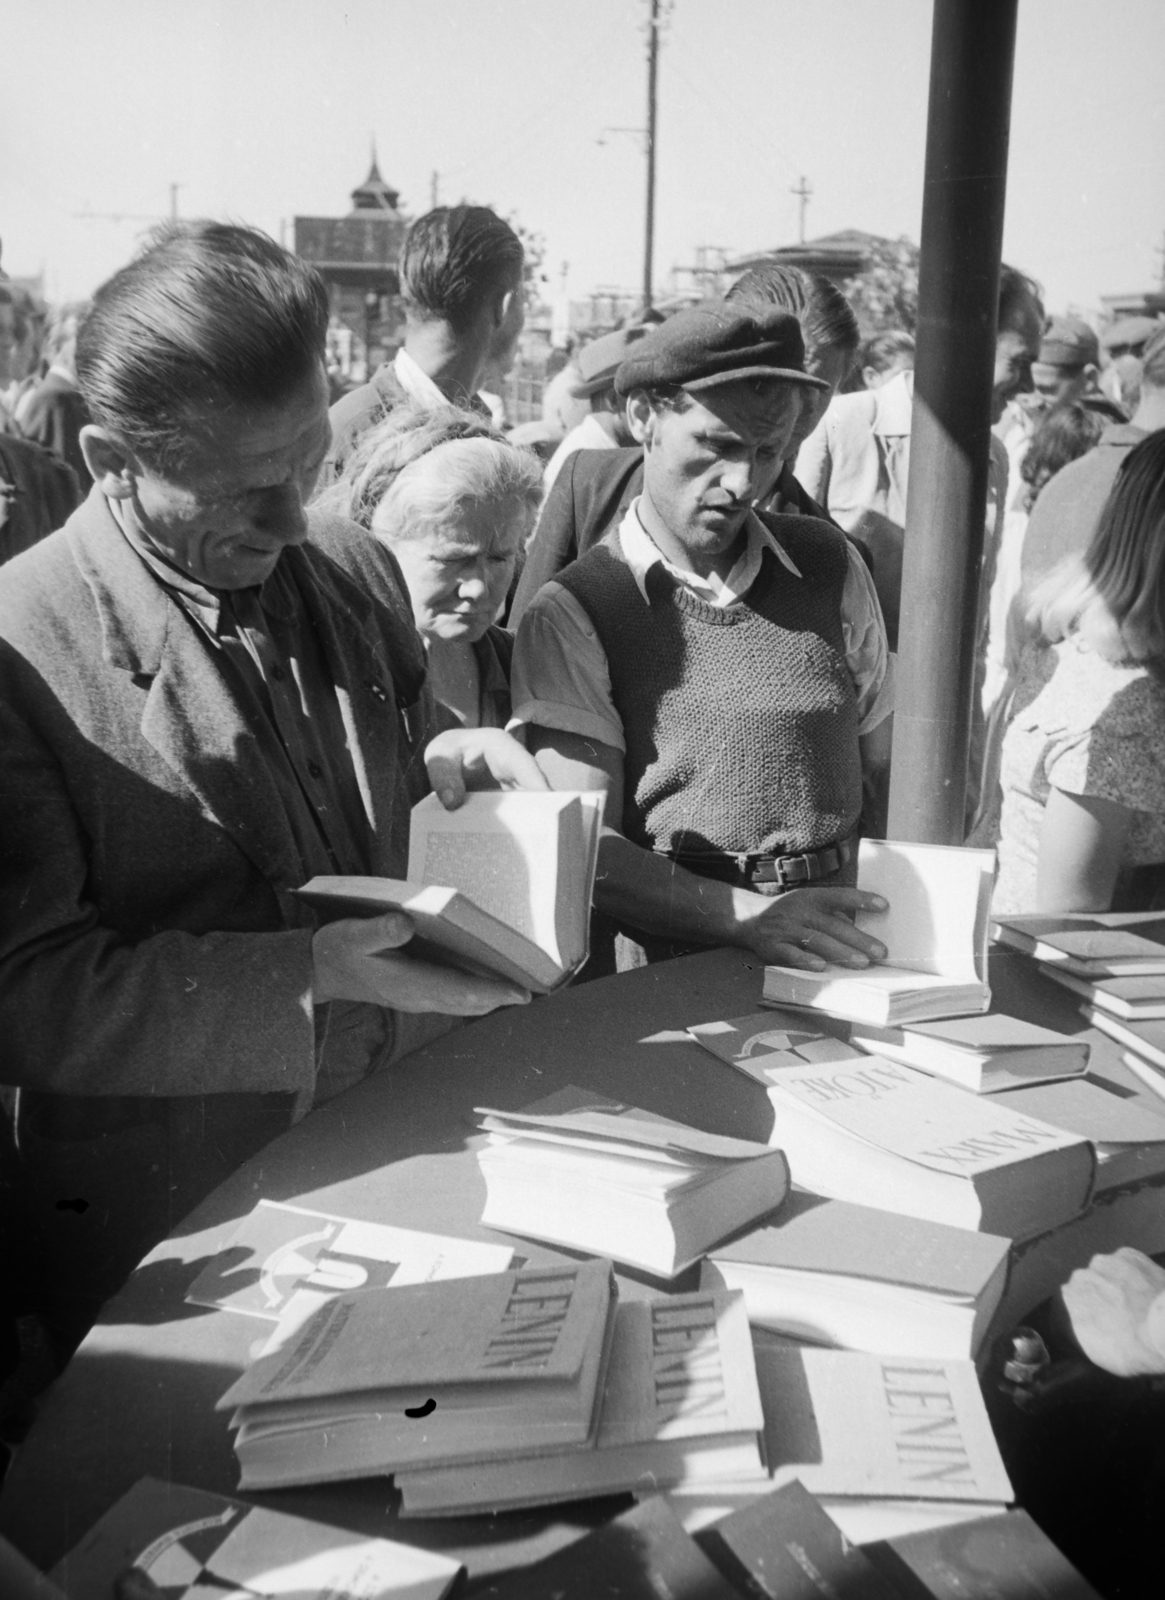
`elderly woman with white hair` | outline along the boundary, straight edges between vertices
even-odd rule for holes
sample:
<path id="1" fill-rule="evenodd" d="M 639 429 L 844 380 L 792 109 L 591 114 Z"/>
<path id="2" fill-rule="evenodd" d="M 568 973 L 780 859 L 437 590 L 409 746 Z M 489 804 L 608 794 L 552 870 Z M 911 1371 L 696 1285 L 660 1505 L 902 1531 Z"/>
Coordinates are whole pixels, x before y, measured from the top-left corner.
<path id="1" fill-rule="evenodd" d="M 336 483 L 324 490 L 320 503 L 364 527 L 388 547 L 402 570 L 417 627 L 426 646 L 431 690 L 454 727 L 504 727 L 510 716 L 509 671 L 513 638 L 495 623 L 506 598 L 520 553 L 532 530 L 541 497 L 541 467 L 534 454 L 511 444 L 480 418 L 451 406 L 434 409 L 399 407 L 363 436 Z"/>

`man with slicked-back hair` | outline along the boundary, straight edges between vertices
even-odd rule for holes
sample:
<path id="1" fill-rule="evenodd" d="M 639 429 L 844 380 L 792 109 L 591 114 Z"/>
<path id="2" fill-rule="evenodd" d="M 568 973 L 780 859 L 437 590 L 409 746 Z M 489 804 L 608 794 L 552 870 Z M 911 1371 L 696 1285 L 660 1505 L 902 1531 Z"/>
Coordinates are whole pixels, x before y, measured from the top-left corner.
<path id="1" fill-rule="evenodd" d="M 508 984 L 462 976 L 409 956 L 407 917 L 317 924 L 294 890 L 319 872 L 405 876 L 409 808 L 432 785 L 456 804 L 468 775 L 544 786 L 531 759 L 502 732 L 432 734 L 423 654 L 394 562 L 364 531 L 305 508 L 330 442 L 325 371 L 326 289 L 312 269 L 257 231 L 195 222 L 169 228 L 99 290 L 78 335 L 77 375 L 94 420 L 81 434 L 94 489 L 65 526 L 0 570 L 0 1034 L 4 1041 L 3 1081 L 19 1087 L 18 1141 L 32 1251 L 44 1273 L 45 1312 L 66 1348 L 138 1259 L 234 1167 L 293 1120 L 462 1017 L 528 997 Z"/>
<path id="2" fill-rule="evenodd" d="M 464 205 L 437 208 L 415 220 L 407 235 L 400 263 L 400 278 L 407 319 L 405 342 L 392 361 L 382 364 L 368 382 L 339 399 L 331 409 L 333 444 L 325 478 L 338 473 L 356 441 L 394 406 L 407 399 L 422 405 L 457 404 L 489 414 L 478 395 L 486 376 L 506 372 L 512 364 L 524 321 L 523 246 L 514 230 L 487 207 Z"/>

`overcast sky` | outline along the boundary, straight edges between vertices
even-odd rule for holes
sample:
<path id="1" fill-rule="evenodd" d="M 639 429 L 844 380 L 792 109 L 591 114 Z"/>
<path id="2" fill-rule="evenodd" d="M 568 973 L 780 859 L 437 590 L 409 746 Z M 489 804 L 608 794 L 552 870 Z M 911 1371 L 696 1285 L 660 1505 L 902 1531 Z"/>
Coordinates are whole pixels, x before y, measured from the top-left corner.
<path id="1" fill-rule="evenodd" d="M 4 93 L 0 96 L 0 232 L 5 270 L 18 275 L 45 269 L 51 298 L 77 298 L 129 256 L 147 215 L 165 213 L 176 181 L 182 214 L 242 218 L 276 234 L 295 214 L 344 215 L 375 135 L 382 169 L 411 215 L 427 209 L 435 169 L 441 199 L 489 202 L 547 238 L 547 269 L 555 283 L 565 260 L 574 297 L 598 285 L 639 285 L 642 272 L 643 160 L 636 137 L 603 130 L 644 124 L 646 0 L 9 0 L 3 22 Z M 796 241 L 798 201 L 789 191 L 803 173 L 814 191 L 808 214 L 809 238 L 847 227 L 919 239 L 931 6 L 927 0 L 668 0 L 660 63 L 656 282 L 706 244 L 739 252 Z M 1100 294 L 1154 286 L 1161 278 L 1165 223 L 1165 0 L 1021 0 L 1004 255 L 1044 283 L 1050 309 L 1098 306 Z M 83 211 L 126 214 L 126 221 L 78 217 Z"/>

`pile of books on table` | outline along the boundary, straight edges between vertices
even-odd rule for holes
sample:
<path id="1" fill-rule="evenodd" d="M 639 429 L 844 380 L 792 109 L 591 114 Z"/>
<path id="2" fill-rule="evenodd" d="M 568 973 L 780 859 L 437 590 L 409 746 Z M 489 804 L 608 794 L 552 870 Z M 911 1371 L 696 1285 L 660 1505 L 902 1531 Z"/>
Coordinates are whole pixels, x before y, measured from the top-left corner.
<path id="1" fill-rule="evenodd" d="M 616 1594 L 627 1600 L 742 1600 L 827 1600 L 840 1596 L 877 1600 L 915 1600 L 926 1594 L 942 1600 L 1007 1593 L 1095 1600 L 1094 1593 L 1023 1511 L 990 1516 L 859 1547 L 846 1539 L 812 1493 L 794 1481 L 691 1535 L 663 1497 L 646 1500 L 539 1562 L 474 1590 L 495 1600 L 588 1600 Z M 49 1574 L 67 1600 L 117 1600 L 152 1593 L 174 1600 L 443 1600 L 464 1569 L 448 1556 L 393 1540 L 368 1537 L 187 1487 L 142 1478 Z M 42 1579 L 35 1592 L 53 1593 Z"/>
<path id="2" fill-rule="evenodd" d="M 644 1502 L 502 1593 L 592 1593 L 605 1564 L 640 1552 L 684 1594 L 685 1573 L 712 1570 L 722 1593 L 829 1594 L 830 1588 L 764 1587 L 799 1548 L 821 1569 L 861 1578 L 869 1594 L 917 1593 L 928 1540 L 973 1541 L 978 1527 L 1004 1527 L 1012 1562 L 1060 1560 L 1022 1514 L 1006 1512 L 1013 1494 L 985 1412 L 976 1369 L 1022 1242 L 1068 1225 L 1103 1191 L 1165 1173 L 1165 1126 L 1089 1076 L 1086 1043 L 991 1012 L 985 967 L 989 865 L 982 852 L 863 846 L 861 881 L 910 914 L 869 923 L 887 943 L 894 972 L 811 974 L 815 991 L 786 992 L 807 975 L 766 971 L 764 1009 L 748 1017 L 693 1022 L 714 1103 L 718 1073 L 744 1073 L 765 1090 L 772 1123 L 767 1142 L 711 1134 L 575 1085 L 527 1105 L 477 1107 L 477 1160 L 486 1191 L 480 1223 L 515 1240 L 455 1239 L 262 1203 L 192 1288 L 190 1299 L 256 1318 L 255 1358 L 218 1403 L 233 1436 L 243 1489 L 265 1491 L 372 1476 L 392 1477 L 406 1521 L 503 1512 L 629 1492 Z M 570 1253 L 554 1265 L 529 1265 L 520 1242 L 529 1238 Z M 888 1537 L 920 1554 L 894 1570 L 873 1558 Z M 619 1298 L 612 1263 L 626 1269 L 630 1297 Z"/>
<path id="3" fill-rule="evenodd" d="M 1150 1091 L 1165 1100 L 1165 918 L 1154 912 L 1138 913 L 1009 916 L 995 920 L 993 933 L 999 942 L 1028 956 L 1043 974 L 1062 986 L 1076 1001 L 1084 1019 L 1122 1045 L 1124 1062 Z"/>

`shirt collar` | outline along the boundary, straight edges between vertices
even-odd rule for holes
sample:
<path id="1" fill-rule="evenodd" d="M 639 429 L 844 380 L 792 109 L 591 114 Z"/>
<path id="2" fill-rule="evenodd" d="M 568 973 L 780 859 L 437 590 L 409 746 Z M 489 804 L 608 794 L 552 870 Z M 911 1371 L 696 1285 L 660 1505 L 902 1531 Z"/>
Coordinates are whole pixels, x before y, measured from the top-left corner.
<path id="1" fill-rule="evenodd" d="M 644 528 L 638 510 L 640 497 L 636 497 L 630 504 L 620 526 L 619 535 L 623 556 L 645 601 L 649 601 L 646 578 L 655 565 L 660 565 L 682 585 L 703 598 L 710 598 L 714 604 L 729 605 L 744 597 L 758 576 L 764 551 L 768 549 L 791 575 L 800 578 L 802 574 L 770 528 L 752 511 L 745 521 L 746 545 L 744 551 L 722 584 L 714 584 L 669 562 Z"/>
<path id="2" fill-rule="evenodd" d="M 875 414 L 872 430 L 875 434 L 885 436 L 908 436 L 911 432 L 914 378 L 913 369 L 898 374 L 875 392 Z"/>
<path id="3" fill-rule="evenodd" d="M 411 399 L 427 407 L 445 406 L 450 402 L 436 384 L 402 346 L 394 357 L 393 368 L 397 380 Z"/>

